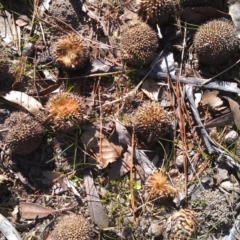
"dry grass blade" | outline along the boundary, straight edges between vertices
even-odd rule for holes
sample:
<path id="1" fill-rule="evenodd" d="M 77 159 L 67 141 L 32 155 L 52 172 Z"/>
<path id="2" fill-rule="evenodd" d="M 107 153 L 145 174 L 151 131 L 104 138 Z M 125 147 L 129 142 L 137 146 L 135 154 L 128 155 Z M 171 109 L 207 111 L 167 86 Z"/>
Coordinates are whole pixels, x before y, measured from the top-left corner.
<path id="1" fill-rule="evenodd" d="M 90 213 L 92 221 L 96 223 L 100 229 L 107 228 L 109 224 L 109 220 L 108 217 L 105 212 L 102 205 L 98 194 L 93 181 L 93 177 L 91 172 L 90 170 L 86 170 L 85 172 L 84 179 L 84 183 L 85 185 L 88 202 L 88 206 Z"/>

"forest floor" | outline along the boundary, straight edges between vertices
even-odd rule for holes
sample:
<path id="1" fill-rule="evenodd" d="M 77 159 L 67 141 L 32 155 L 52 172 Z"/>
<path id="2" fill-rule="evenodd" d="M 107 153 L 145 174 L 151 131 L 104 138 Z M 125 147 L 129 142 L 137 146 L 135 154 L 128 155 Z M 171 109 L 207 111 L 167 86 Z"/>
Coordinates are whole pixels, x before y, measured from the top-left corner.
<path id="1" fill-rule="evenodd" d="M 210 65 L 201 65 L 192 55 L 193 37 L 199 25 L 213 18 L 231 18 L 227 8 L 220 11 L 210 7 L 202 8 L 200 15 L 196 15 L 196 8 L 188 8 L 188 12 L 177 12 L 173 21 L 154 29 L 158 33 L 160 46 L 153 62 L 145 66 L 131 66 L 122 61 L 119 43 L 125 27 L 130 22 L 138 18 L 138 7 L 136 1 L 106 0 L 89 0 L 85 1 L 73 0 L 0 0 L 0 137 L 1 143 L 0 176 L 0 215 L 4 217 L 4 223 L 16 230 L 15 239 L 59 239 L 52 232 L 63 216 L 73 214 L 81 215 L 90 223 L 89 234 L 75 239 L 134 239 L 138 240 L 163 239 L 226 239 L 238 221 L 240 193 L 240 139 L 238 135 L 239 118 L 240 69 L 238 62 L 240 51 L 236 51 L 224 64 Z M 6 132 L 14 132 L 13 128 L 7 128 L 5 123 L 14 111 L 21 111 L 29 114 L 44 127 L 44 134 L 38 147 L 29 154 L 16 154 L 6 151 Z M 40 120 L 39 115 L 47 109 L 46 104 L 50 98 L 62 92 L 76 94 L 82 98 L 86 120 L 76 128 L 65 131 L 59 131 L 48 121 Z M 82 36 L 87 47 L 89 56 L 82 68 L 68 70 L 57 64 L 52 53 L 58 40 L 69 34 L 78 34 Z M 148 135 L 135 133 L 134 117 L 138 110 L 145 102 L 158 104 L 170 118 L 170 131 L 155 141 L 151 141 L 154 131 L 158 131 L 158 126 Z M 199 22 L 191 26 L 180 20 L 187 13 L 189 21 L 197 16 Z M 149 121 L 158 117 L 159 112 L 152 111 Z M 3 231 L 0 225 L 0 239 L 9 239 Z M 22 135 L 21 128 L 15 135 Z M 30 148 L 31 142 L 23 147 Z M 147 118 L 145 128 L 149 127 Z"/>

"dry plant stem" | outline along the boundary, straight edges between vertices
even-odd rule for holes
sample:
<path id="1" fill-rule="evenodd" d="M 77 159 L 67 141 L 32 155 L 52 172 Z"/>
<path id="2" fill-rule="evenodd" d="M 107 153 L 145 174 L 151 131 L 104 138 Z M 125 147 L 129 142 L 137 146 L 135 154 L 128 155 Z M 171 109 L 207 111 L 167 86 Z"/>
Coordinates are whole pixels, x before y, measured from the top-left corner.
<path id="1" fill-rule="evenodd" d="M 183 48 L 181 58 L 180 71 L 179 75 L 181 76 L 182 75 L 182 71 L 183 61 L 185 51 L 186 43 L 186 34 L 187 32 L 186 23 L 185 21 L 184 33 L 184 37 L 182 46 Z"/>
<path id="2" fill-rule="evenodd" d="M 100 85 L 100 77 L 97 84 L 98 88 L 98 92 L 100 111 L 100 135 L 102 136 L 102 132 L 103 128 L 102 125 L 103 127 L 102 120 L 103 119 L 102 116 L 103 116 L 102 112 L 101 97 L 101 93 L 99 85 Z M 103 157 L 102 146 L 102 137 L 100 139 L 100 147 L 99 151 L 100 155 L 100 159 L 101 161 Z"/>
<path id="3" fill-rule="evenodd" d="M 231 66 L 218 74 L 213 77 L 208 79 L 201 84 L 204 85 L 208 83 L 214 79 L 215 78 L 221 75 L 226 72 L 232 68 L 240 62 L 240 59 Z"/>
<path id="4" fill-rule="evenodd" d="M 176 97 L 178 109 L 178 111 L 179 117 L 178 115 L 179 120 L 178 122 L 180 130 L 181 140 L 182 141 L 184 150 L 183 149 L 184 161 L 184 165 L 185 183 L 185 197 L 187 197 L 187 183 L 188 179 L 187 168 L 187 150 L 186 146 L 187 146 L 186 142 L 186 138 L 185 125 L 186 120 L 184 116 L 186 115 L 186 108 L 184 100 L 184 95 L 179 81 L 178 80 L 176 84 L 176 88 L 174 91 Z"/>
<path id="5" fill-rule="evenodd" d="M 8 219 L 4 217 L 4 216 L 0 214 L 0 232 L 7 238 L 5 239 L 12 240 L 22 240 L 21 236 L 20 235 L 17 231 L 8 220 Z"/>
<path id="6" fill-rule="evenodd" d="M 131 201 L 132 211 L 133 217 L 134 222 L 135 220 L 135 209 L 134 196 L 133 181 L 133 170 L 134 154 L 134 150 L 131 155 L 130 173 L 130 185 Z M 133 131 L 131 142 L 133 150 L 135 149 L 135 139 L 134 141 L 135 137 L 134 130 Z"/>

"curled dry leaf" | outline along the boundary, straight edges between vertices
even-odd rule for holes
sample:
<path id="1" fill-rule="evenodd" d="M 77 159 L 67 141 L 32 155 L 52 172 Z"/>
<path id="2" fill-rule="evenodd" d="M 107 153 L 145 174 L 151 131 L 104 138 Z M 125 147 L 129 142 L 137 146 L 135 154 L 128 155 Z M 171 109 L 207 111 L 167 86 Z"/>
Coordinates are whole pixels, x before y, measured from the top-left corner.
<path id="1" fill-rule="evenodd" d="M 208 105 L 213 109 L 215 109 L 221 106 L 222 106 L 223 102 L 218 96 L 217 98 L 217 96 L 219 92 L 220 91 L 213 90 L 215 91 L 211 91 L 207 90 L 203 93 L 201 102 L 203 106 Z"/>
<path id="2" fill-rule="evenodd" d="M 94 154 L 96 159 L 102 168 L 106 168 L 108 164 L 116 161 L 118 157 L 120 157 L 122 149 L 121 146 L 118 146 L 110 142 L 105 138 L 100 138 L 98 141 L 97 146 L 93 148 L 92 149 L 95 154 Z"/>
<path id="3" fill-rule="evenodd" d="M 229 104 L 233 117 L 234 122 L 238 130 L 240 130 L 240 115 L 239 104 L 235 101 L 227 97 L 224 97 L 228 100 Z"/>
<path id="4" fill-rule="evenodd" d="M 122 151 L 122 147 L 119 145 L 117 145 L 105 138 L 104 138 L 102 134 L 95 130 L 89 131 L 84 132 L 81 138 L 82 141 L 86 147 L 86 150 L 92 154 L 93 155 L 93 159 L 98 163 L 101 168 L 106 168 L 108 164 L 116 161 L 121 155 Z"/>
<path id="5" fill-rule="evenodd" d="M 159 88 L 158 84 L 154 81 L 155 80 L 151 78 L 147 78 L 142 84 L 142 88 L 141 88 L 144 93 L 152 100 L 154 101 L 158 101 Z"/>
<path id="6" fill-rule="evenodd" d="M 0 91 L 0 97 L 1 97 L 8 101 L 18 105 L 24 108 L 28 111 L 35 116 L 37 116 L 39 113 L 41 108 L 43 108 L 42 104 L 34 98 L 30 96 L 25 93 L 17 91 L 11 91 L 7 93 L 5 92 Z"/>
<path id="7" fill-rule="evenodd" d="M 16 21 L 16 24 L 20 27 L 22 27 L 28 25 L 30 21 L 29 18 L 25 15 L 21 15 L 21 17 L 20 15 Z"/>

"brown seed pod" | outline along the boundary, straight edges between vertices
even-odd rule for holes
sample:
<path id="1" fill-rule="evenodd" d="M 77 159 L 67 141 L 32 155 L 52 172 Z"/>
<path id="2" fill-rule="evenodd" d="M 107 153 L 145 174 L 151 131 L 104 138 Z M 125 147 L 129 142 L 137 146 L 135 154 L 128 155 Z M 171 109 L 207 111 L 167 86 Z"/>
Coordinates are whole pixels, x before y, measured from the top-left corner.
<path id="1" fill-rule="evenodd" d="M 84 109 L 84 103 L 83 98 L 76 94 L 67 92 L 63 92 L 55 95 L 50 98 L 46 104 L 45 108 L 47 112 L 48 116 L 48 121 L 52 128 L 58 131 L 67 131 L 78 127 L 76 126 L 84 122 L 86 118 L 83 113 Z"/>
<path id="2" fill-rule="evenodd" d="M 197 222 L 194 211 L 190 209 L 182 209 L 170 216 L 163 228 L 163 232 L 162 234 L 164 238 L 164 240 L 188 240 L 193 239 L 196 232 Z"/>
<path id="3" fill-rule="evenodd" d="M 86 219 L 81 215 L 71 214 L 73 215 L 68 215 L 61 218 L 59 222 L 56 225 L 53 231 L 50 236 L 50 240 L 69 240 L 67 239 L 76 240 L 90 240 L 90 234 L 91 228 L 90 224 L 87 219 Z"/>
<path id="4" fill-rule="evenodd" d="M 121 38 L 120 45 L 122 60 L 127 63 L 131 64 L 131 65 L 140 67 L 140 66 L 149 64 L 156 56 L 156 52 L 158 48 L 158 38 L 156 33 L 150 26 L 143 22 L 138 20 L 135 20 L 124 27 Z"/>
<path id="5" fill-rule="evenodd" d="M 62 37 L 52 48 L 52 53 L 53 59 L 57 65 L 58 65 L 63 68 L 68 69 L 76 69 L 84 66 L 84 64 L 89 57 L 89 52 L 87 47 L 86 46 L 82 37 L 74 33 L 73 33 Z"/>
<path id="6" fill-rule="evenodd" d="M 159 140 L 159 138 L 164 137 L 171 131 L 172 127 L 170 119 L 170 117 L 164 109 L 160 106 L 158 102 L 154 102 L 148 101 L 142 104 L 137 110 L 132 120 L 135 131 L 135 133 L 139 136 L 140 140 L 142 140 L 149 143 L 151 142 L 155 142 Z"/>
<path id="7" fill-rule="evenodd" d="M 146 184 L 146 188 L 148 189 L 150 198 L 152 198 L 158 196 L 173 196 L 177 191 L 174 187 L 167 183 L 167 176 L 160 170 L 159 170 L 150 175 L 149 177 Z"/>
<path id="8" fill-rule="evenodd" d="M 213 20 L 206 23 L 200 26 L 194 37 L 194 48 L 198 56 L 199 61 L 203 63 L 210 64 L 217 64 L 226 62 L 234 53 L 238 49 L 239 45 L 239 41 L 236 34 L 236 30 L 232 23 L 228 20 L 224 19 L 218 20 Z"/>
<path id="9" fill-rule="evenodd" d="M 142 19 L 152 25 L 159 24 L 164 24 L 168 22 L 174 16 L 175 12 L 175 1 L 171 0 L 138 0 L 139 9 L 138 14 Z"/>
<path id="10" fill-rule="evenodd" d="M 6 151 L 8 154 L 12 154 L 12 153 L 21 155 L 28 154 L 35 150 L 39 145 L 41 142 L 42 138 L 44 135 L 44 128 L 31 116 L 30 115 L 23 112 L 13 112 L 8 119 L 7 118 L 4 124 L 4 128 L 8 129 L 8 131 L 5 136 L 4 138 L 4 142 L 6 145 Z"/>

